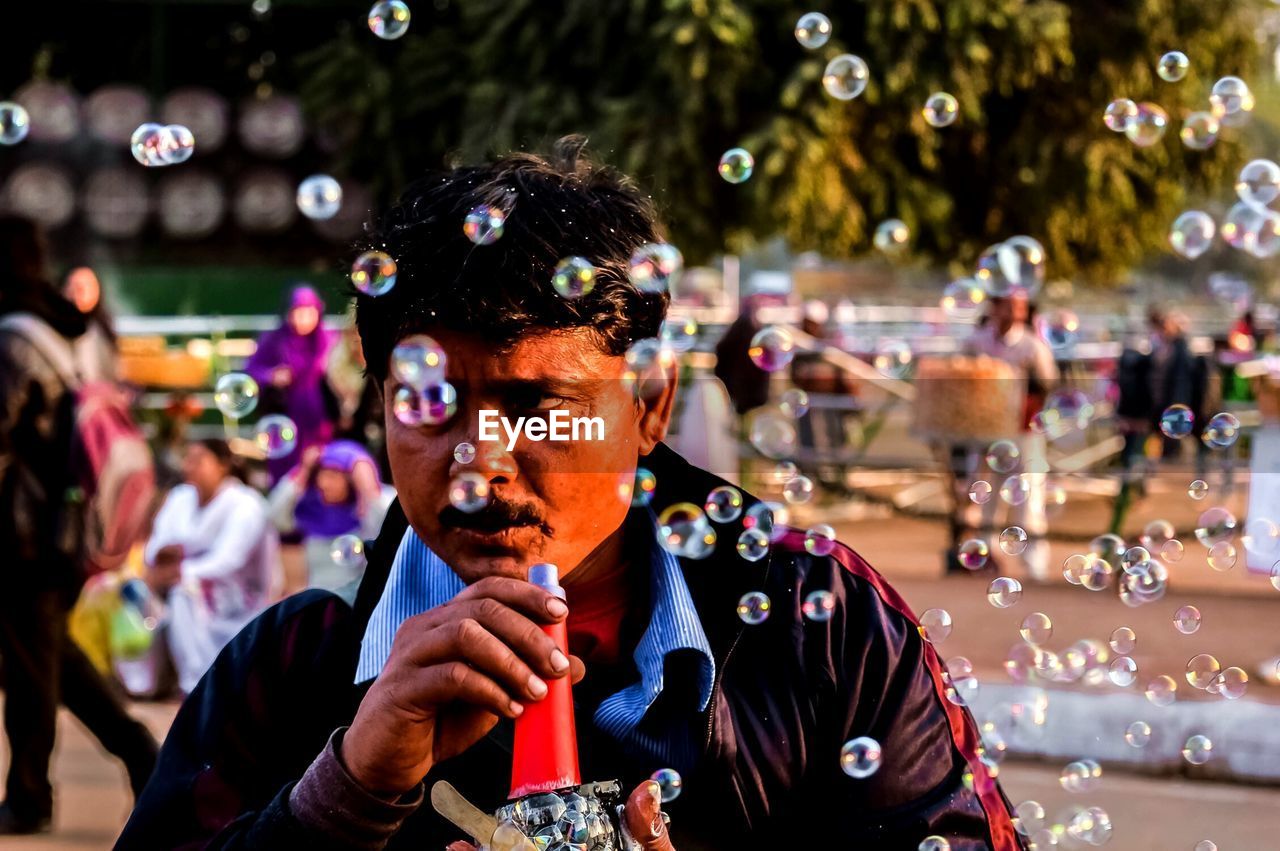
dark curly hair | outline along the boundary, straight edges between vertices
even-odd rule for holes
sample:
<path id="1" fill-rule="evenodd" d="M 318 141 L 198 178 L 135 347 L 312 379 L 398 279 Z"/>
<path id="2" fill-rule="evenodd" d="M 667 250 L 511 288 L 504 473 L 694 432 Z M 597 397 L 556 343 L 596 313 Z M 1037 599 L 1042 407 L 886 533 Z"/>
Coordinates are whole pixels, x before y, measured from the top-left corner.
<path id="1" fill-rule="evenodd" d="M 642 194 L 628 177 L 609 167 L 596 164 L 584 155 L 585 138 L 574 136 L 559 139 L 548 157 L 516 152 L 487 165 L 457 168 L 415 181 L 376 226 L 362 250 L 382 249 L 397 261 L 397 281 L 391 292 L 376 298 L 357 293 L 356 319 L 370 376 L 385 380 L 391 348 L 406 335 L 442 328 L 480 335 L 502 348 L 532 330 L 591 328 L 603 352 L 621 356 L 634 340 L 657 336 L 670 299 L 666 293 L 643 293 L 628 281 L 628 260 L 643 243 L 662 241 L 652 199 Z M 564 299 L 550 284 L 557 262 L 572 255 L 586 257 L 598 268 L 594 289 L 582 298 Z M 506 213 L 504 232 L 496 243 L 475 246 L 462 231 L 465 216 L 478 205 L 496 206 Z"/>

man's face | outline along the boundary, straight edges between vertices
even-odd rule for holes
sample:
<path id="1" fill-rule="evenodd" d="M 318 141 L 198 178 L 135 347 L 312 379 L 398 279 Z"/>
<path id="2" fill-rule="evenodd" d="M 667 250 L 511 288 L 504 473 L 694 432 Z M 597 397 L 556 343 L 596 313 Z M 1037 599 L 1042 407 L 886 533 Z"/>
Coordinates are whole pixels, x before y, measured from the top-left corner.
<path id="1" fill-rule="evenodd" d="M 288 320 L 296 333 L 303 336 L 311 334 L 317 328 L 320 318 L 319 310 L 315 307 L 310 305 L 302 305 L 291 309 Z"/>
<path id="2" fill-rule="evenodd" d="M 493 574 L 524 578 L 530 564 L 552 562 L 566 575 L 621 526 L 630 504 L 618 495 L 619 482 L 632 480 L 639 456 L 648 453 L 665 434 L 674 388 L 674 374 L 667 392 L 639 404 L 625 378 L 626 359 L 603 353 L 587 329 L 529 333 L 506 351 L 495 352 L 492 343 L 473 335 L 437 330 L 430 333 L 447 352 L 447 379 L 457 390 L 457 413 L 443 425 L 406 426 L 396 418 L 391 405 L 398 384 L 392 376 L 385 382 L 387 445 L 393 476 L 406 515 L 418 535 L 468 583 Z M 571 417 L 599 417 L 604 422 L 604 440 L 532 440 L 522 431 L 509 452 L 507 431 L 499 424 L 497 441 L 478 439 L 481 410 L 495 411 L 514 427 L 518 417 L 546 419 L 553 410 L 563 410 Z M 449 481 L 467 469 L 482 474 L 490 483 L 490 504 L 479 512 L 464 515 L 449 504 Z M 469 465 L 454 459 L 454 448 L 465 441 L 474 445 L 477 453 Z"/>

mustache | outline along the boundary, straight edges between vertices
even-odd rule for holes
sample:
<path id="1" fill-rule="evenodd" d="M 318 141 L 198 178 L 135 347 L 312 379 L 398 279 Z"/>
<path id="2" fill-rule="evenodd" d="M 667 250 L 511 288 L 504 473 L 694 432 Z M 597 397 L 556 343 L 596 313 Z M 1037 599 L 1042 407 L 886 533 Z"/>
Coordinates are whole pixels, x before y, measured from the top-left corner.
<path id="1" fill-rule="evenodd" d="M 438 516 L 442 526 L 486 532 L 497 532 L 509 528 L 529 526 L 537 526 L 544 535 L 551 536 L 554 530 L 547 523 L 543 513 L 531 504 L 514 503 L 494 498 L 478 512 L 466 513 L 452 506 L 445 507 Z"/>

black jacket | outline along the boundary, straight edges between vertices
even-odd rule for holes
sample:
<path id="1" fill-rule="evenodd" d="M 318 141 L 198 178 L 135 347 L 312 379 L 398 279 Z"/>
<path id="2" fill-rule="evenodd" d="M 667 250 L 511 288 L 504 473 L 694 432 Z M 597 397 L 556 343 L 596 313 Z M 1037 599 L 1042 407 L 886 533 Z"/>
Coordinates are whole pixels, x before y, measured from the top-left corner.
<path id="1" fill-rule="evenodd" d="M 681 563 L 715 657 L 717 676 L 709 711 L 694 717 L 672 716 L 662 721 L 690 733 L 699 756 L 684 772 L 684 792 L 666 806 L 677 851 L 723 848 L 819 847 L 913 849 L 930 833 L 946 836 L 954 849 L 1018 849 L 1007 801 L 975 754 L 979 736 L 969 712 L 945 700 L 942 666 L 903 601 L 852 551 L 842 546 L 826 558 L 806 554 L 802 533 L 792 530 L 758 563 L 745 562 L 734 549 L 741 521 L 718 528 L 721 545 L 708 559 Z M 332 594 L 309 591 L 280 603 L 249 626 L 224 652 L 180 710 L 160 756 L 157 769 L 121 837 L 117 848 L 323 849 L 329 841 L 292 817 L 288 793 L 337 728 L 349 724 L 365 690 L 352 684 L 363 630 L 387 580 L 391 560 L 407 524 L 397 504 L 370 552 L 370 564 L 353 610 Z M 510 772 L 510 726 L 503 723 L 470 751 L 433 769 L 425 784 L 446 778 L 483 809 L 503 804 Z M 620 778 L 628 788 L 662 766 L 625 752 L 589 721 L 600 696 L 591 694 L 592 670 L 575 690 L 584 781 Z M 655 509 L 679 500 L 699 503 L 721 480 L 689 465 L 663 445 L 644 461 L 656 475 Z M 462 836 L 425 805 L 407 820 L 388 848 L 437 849 Z M 881 770 L 865 780 L 841 772 L 841 744 L 861 734 L 877 739 L 884 753 Z M 749 590 L 764 590 L 773 602 L 771 617 L 759 626 L 746 626 L 735 613 L 739 598 Z M 833 591 L 837 605 L 829 622 L 810 622 L 800 612 L 806 595 L 817 588 Z"/>

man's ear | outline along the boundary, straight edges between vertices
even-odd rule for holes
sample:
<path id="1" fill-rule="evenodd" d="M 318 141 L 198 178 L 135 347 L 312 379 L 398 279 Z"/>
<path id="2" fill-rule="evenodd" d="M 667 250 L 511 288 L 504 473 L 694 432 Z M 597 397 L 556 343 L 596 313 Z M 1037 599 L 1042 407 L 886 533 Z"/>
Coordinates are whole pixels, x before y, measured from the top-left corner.
<path id="1" fill-rule="evenodd" d="M 648 455 L 666 435 L 674 412 L 674 406 L 678 383 L 678 360 L 674 352 L 664 349 L 658 358 L 655 366 L 660 365 L 662 380 L 659 387 L 639 398 L 639 455 Z M 639 385 L 648 391 L 658 381 L 647 380 Z"/>

